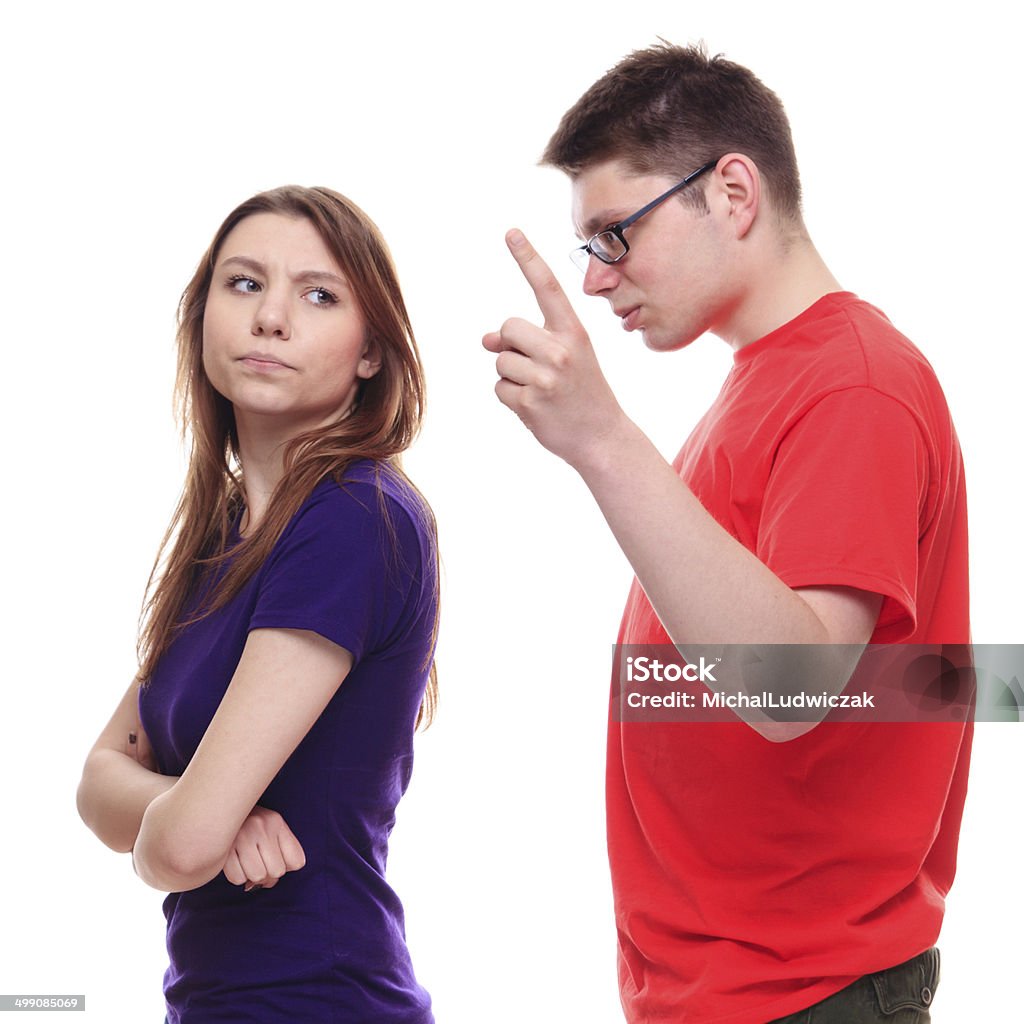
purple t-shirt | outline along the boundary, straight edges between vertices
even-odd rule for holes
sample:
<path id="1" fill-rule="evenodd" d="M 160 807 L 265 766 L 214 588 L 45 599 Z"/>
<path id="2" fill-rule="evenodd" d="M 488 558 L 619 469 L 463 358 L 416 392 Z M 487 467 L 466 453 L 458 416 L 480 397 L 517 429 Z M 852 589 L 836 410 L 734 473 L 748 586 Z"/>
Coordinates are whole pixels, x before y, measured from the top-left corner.
<path id="1" fill-rule="evenodd" d="M 170 965 L 163 980 L 170 1024 L 319 1022 L 431 1023 L 430 997 L 415 979 L 405 941 L 402 904 L 384 879 L 388 838 L 412 769 L 414 724 L 429 672 L 436 602 L 436 553 L 426 512 L 406 484 L 370 461 L 359 461 L 346 470 L 343 485 L 324 480 L 291 520 L 262 567 L 227 605 L 184 630 L 163 657 L 139 702 L 141 719 L 163 773 L 180 775 L 188 764 L 227 689 L 251 628 L 311 629 L 353 653 L 353 670 L 257 803 L 280 812 L 306 851 L 306 866 L 281 878 L 274 888 L 246 893 L 220 875 L 200 888 L 165 898 Z"/>

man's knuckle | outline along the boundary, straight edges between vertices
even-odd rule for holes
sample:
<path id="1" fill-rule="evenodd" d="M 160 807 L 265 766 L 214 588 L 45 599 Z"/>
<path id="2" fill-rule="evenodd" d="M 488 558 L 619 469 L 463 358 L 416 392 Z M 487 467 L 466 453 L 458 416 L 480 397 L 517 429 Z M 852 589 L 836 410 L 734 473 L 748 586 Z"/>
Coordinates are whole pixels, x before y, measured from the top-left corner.
<path id="1" fill-rule="evenodd" d="M 541 280 L 539 286 L 541 290 L 553 297 L 558 297 L 564 294 L 557 279 L 549 271 Z"/>

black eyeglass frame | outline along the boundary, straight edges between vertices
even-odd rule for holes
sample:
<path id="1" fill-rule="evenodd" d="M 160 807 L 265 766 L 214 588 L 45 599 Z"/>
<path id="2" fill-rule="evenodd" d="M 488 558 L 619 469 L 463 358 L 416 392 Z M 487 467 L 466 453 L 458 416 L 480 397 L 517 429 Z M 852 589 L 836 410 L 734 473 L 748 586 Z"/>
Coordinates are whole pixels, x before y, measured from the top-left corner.
<path id="1" fill-rule="evenodd" d="M 588 260 L 591 255 L 609 266 L 622 260 L 629 253 L 629 245 L 622 232 L 633 225 L 641 218 L 703 174 L 717 166 L 719 158 L 703 165 L 666 191 L 625 219 L 595 233 L 581 246 L 571 251 L 570 256 L 574 264 L 582 271 L 586 272 Z M 592 244 L 603 235 L 610 234 L 621 244 L 623 251 L 614 257 L 609 257 L 594 249 Z"/>

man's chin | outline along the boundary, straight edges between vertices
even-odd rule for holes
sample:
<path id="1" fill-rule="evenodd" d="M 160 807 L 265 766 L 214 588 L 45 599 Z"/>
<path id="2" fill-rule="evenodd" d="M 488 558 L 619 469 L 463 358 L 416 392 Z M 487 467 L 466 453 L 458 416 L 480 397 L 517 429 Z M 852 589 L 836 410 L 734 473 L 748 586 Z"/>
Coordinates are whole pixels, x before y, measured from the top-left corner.
<path id="1" fill-rule="evenodd" d="M 663 331 L 653 327 L 641 327 L 640 331 L 645 347 L 651 351 L 658 352 L 671 352 L 678 351 L 688 346 L 696 339 L 693 337 L 676 335 L 670 332 Z"/>

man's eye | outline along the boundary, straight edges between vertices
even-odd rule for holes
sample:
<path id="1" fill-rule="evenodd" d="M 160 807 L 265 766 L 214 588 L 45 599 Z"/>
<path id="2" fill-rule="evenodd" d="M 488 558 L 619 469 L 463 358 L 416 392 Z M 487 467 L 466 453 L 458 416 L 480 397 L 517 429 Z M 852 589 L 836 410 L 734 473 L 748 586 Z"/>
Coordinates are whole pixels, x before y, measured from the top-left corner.
<path id="1" fill-rule="evenodd" d="M 338 301 L 336 296 L 329 291 L 323 288 L 314 288 L 306 295 L 314 305 L 332 305 Z"/>
<path id="2" fill-rule="evenodd" d="M 260 290 L 259 284 L 251 278 L 243 275 L 237 275 L 231 277 L 228 282 L 228 286 L 233 290 L 243 293 L 254 293 Z"/>

